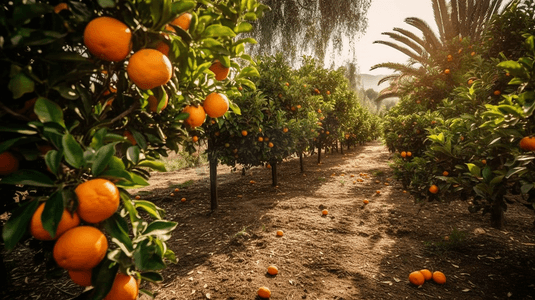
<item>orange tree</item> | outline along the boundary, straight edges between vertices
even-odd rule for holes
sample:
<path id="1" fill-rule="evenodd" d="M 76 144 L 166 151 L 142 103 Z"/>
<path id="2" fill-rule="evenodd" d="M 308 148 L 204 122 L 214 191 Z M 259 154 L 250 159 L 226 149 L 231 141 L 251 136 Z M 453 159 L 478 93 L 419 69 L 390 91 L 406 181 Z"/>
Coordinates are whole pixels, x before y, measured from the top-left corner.
<path id="1" fill-rule="evenodd" d="M 405 88 L 407 92 L 402 98 L 399 106 L 389 114 L 385 127 L 385 137 L 391 150 L 402 152 L 407 138 L 411 141 L 417 137 L 414 130 L 406 127 L 406 120 L 433 114 L 433 126 L 426 126 L 426 132 L 416 152 L 416 157 L 408 158 L 407 152 L 398 153 L 394 166 L 395 172 L 417 199 L 456 199 L 471 200 L 470 211 L 491 214 L 491 225 L 500 228 L 504 226 L 504 213 L 508 203 L 514 203 L 512 195 L 522 194 L 524 200 L 516 200 L 533 209 L 532 186 L 533 175 L 531 149 L 525 145 L 532 133 L 533 75 L 533 1 L 521 1 L 509 7 L 503 14 L 495 17 L 483 41 L 472 45 L 468 37 L 458 41 L 452 41 L 452 45 L 463 45 L 455 53 L 445 56 L 443 61 L 435 67 L 440 70 L 447 68 L 442 80 L 446 96 L 442 99 L 437 99 L 419 86 L 427 77 L 413 78 L 407 82 Z M 518 43 L 513 46 L 505 41 L 517 41 L 521 35 L 525 39 L 524 46 Z M 408 105 L 416 99 L 416 105 Z M 403 116 L 403 111 L 410 113 Z"/>
<path id="2" fill-rule="evenodd" d="M 238 94 L 237 85 L 255 86 L 246 77 L 256 74 L 255 68 L 232 62 L 231 58 L 249 59 L 244 50 L 246 43 L 255 42 L 251 38 L 237 39 L 236 35 L 253 29 L 249 22 L 258 19 L 268 7 L 255 1 L 173 1 L 169 0 L 133 1 L 70 1 L 63 3 L 52 1 L 14 1 L 2 6 L 0 19 L 2 82 L 0 86 L 4 96 L 0 102 L 0 188 L 7 196 L 1 201 L 3 209 L 11 211 L 9 220 L 2 227 L 4 247 L 10 250 L 20 241 L 30 236 L 43 241 L 38 245 L 44 249 L 53 249 L 53 258 L 60 267 L 68 270 L 71 278 L 78 284 L 95 286 L 86 292 L 91 299 L 113 298 L 125 286 L 132 297 L 137 297 L 140 279 L 157 282 L 163 279 L 159 272 L 176 259 L 174 253 L 165 245 L 177 223 L 165 219 L 164 211 L 149 201 L 132 198 L 126 189 L 148 185 L 149 170 L 165 171 L 164 166 L 155 159 L 189 140 L 190 117 L 199 117 L 204 122 L 204 114 L 183 113 L 184 107 L 197 107 L 211 92 Z M 31 190 L 27 196 L 14 198 L 16 190 Z"/>

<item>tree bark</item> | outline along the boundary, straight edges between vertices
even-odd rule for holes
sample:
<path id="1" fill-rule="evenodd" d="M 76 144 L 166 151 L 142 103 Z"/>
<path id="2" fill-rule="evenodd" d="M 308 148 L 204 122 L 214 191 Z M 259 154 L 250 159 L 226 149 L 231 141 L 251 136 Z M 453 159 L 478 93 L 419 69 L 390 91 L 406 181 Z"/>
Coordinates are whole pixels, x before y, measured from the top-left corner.
<path id="1" fill-rule="evenodd" d="M 301 173 L 304 173 L 303 157 L 303 153 L 301 152 L 299 153 L 300 165 L 300 169 Z"/>
<path id="2" fill-rule="evenodd" d="M 271 164 L 272 168 L 272 186 L 276 186 L 278 185 L 277 172 L 277 162 L 274 162 Z"/>
<path id="3" fill-rule="evenodd" d="M 321 150 L 322 152 L 321 143 L 320 146 L 319 144 L 317 148 L 318 152 L 318 164 L 322 163 L 321 162 Z"/>
<path id="4" fill-rule="evenodd" d="M 492 204 L 491 211 L 491 226 L 494 228 L 499 229 L 503 229 L 505 224 L 505 218 L 503 206 L 505 204 L 503 199 L 503 195 L 499 194 L 501 195 L 497 195 Z"/>
<path id="5" fill-rule="evenodd" d="M 217 157 L 213 157 L 215 156 L 209 151 L 209 159 L 210 179 L 210 183 L 211 207 L 211 211 L 213 212 L 217 209 L 218 205 L 217 182 L 217 168 L 218 162 Z M 208 147 L 209 150 L 211 149 L 211 144 L 212 144 L 211 140 L 209 140 Z"/>

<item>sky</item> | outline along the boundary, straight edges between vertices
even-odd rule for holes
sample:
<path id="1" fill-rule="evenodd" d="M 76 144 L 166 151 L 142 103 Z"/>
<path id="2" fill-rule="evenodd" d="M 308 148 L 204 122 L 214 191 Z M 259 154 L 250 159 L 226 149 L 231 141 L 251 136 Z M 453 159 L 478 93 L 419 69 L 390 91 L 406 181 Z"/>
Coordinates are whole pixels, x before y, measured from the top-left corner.
<path id="1" fill-rule="evenodd" d="M 387 36 L 380 34 L 383 32 L 392 32 L 394 27 L 398 27 L 406 29 L 420 36 L 419 31 L 414 27 L 407 24 L 403 21 L 408 17 L 416 17 L 426 21 L 435 32 L 437 32 L 437 28 L 435 24 L 431 0 L 372 0 L 371 5 L 368 11 L 368 27 L 366 33 L 357 41 L 356 46 L 357 63 L 359 66 L 359 73 L 366 74 L 381 75 L 390 73 L 389 69 L 382 68 L 370 71 L 370 67 L 376 64 L 384 62 L 393 62 L 404 63 L 408 61 L 408 56 L 395 49 L 385 45 L 372 43 L 377 40 L 393 41 Z"/>

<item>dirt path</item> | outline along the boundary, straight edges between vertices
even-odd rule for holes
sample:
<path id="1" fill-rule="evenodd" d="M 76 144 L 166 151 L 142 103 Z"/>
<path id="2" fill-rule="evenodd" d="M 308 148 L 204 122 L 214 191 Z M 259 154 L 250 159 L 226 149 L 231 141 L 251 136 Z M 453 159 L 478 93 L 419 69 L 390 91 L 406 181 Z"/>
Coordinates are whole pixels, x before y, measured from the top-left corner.
<path id="1" fill-rule="evenodd" d="M 305 157 L 305 174 L 299 173 L 299 159 L 290 160 L 279 165 L 279 187 L 271 187 L 271 170 L 255 168 L 243 176 L 224 167 L 219 170 L 219 210 L 210 215 L 208 173 L 203 168 L 156 175 L 151 180 L 151 188 L 135 192 L 167 210 L 168 218 L 180 223 L 169 244 L 181 260 L 164 271 L 165 280 L 162 284 L 145 286 L 157 293 L 157 299 L 256 299 L 256 291 L 261 286 L 268 286 L 272 292 L 272 299 L 504 299 L 531 299 L 535 293 L 533 278 L 535 271 L 535 235 L 532 229 L 533 213 L 511 205 L 507 213 L 507 230 L 500 231 L 488 228 L 488 218 L 468 213 L 465 202 L 428 203 L 424 206 L 415 205 L 413 201 L 391 177 L 392 173 L 388 165 L 390 154 L 377 142 L 349 150 L 344 156 L 338 153 L 326 155 L 321 165 L 317 165 L 315 157 Z M 443 271 L 448 278 L 445 286 L 426 282 L 420 289 L 408 284 L 408 273 L 423 268 Z M 27 282 L 10 291 L 11 299 L 37 299 L 37 297 L 13 297 L 17 293 L 35 284 L 44 285 L 43 274 L 34 273 Z M 55 289 L 50 295 L 56 300 L 72 298 Z M 266 274 L 268 265 L 276 265 L 280 273 L 274 277 Z M 67 280 L 62 286 L 64 290 L 77 292 Z M 276 237 L 276 230 L 284 230 L 284 237 Z M 325 218 L 320 212 L 325 208 L 330 212 Z M 170 196 L 175 187 L 180 187 L 180 191 Z M 51 299 L 42 293 L 40 298 Z M 18 266 L 19 273 L 26 269 Z M 370 203 L 362 204 L 366 198 Z"/>

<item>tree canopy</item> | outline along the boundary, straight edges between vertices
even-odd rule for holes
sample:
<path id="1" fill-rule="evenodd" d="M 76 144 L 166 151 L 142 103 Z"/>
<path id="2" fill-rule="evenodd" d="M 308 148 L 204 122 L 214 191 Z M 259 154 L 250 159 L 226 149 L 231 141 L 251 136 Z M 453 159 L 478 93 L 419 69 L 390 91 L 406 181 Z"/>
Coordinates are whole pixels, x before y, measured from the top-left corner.
<path id="1" fill-rule="evenodd" d="M 339 0 L 335 1 L 321 0 L 266 0 L 262 2 L 271 7 L 271 11 L 266 13 L 264 18 L 259 20 L 253 34 L 258 41 L 257 45 L 253 46 L 252 50 L 253 54 L 273 54 L 283 50 L 288 53 L 292 61 L 304 54 L 312 55 L 322 61 L 326 57 L 328 47 L 332 46 L 335 53 L 339 53 L 342 49 L 345 40 L 353 43 L 358 35 L 367 29 L 367 20 L 366 15 L 372 0 Z M 350 60 L 355 60 L 355 53 Z"/>

